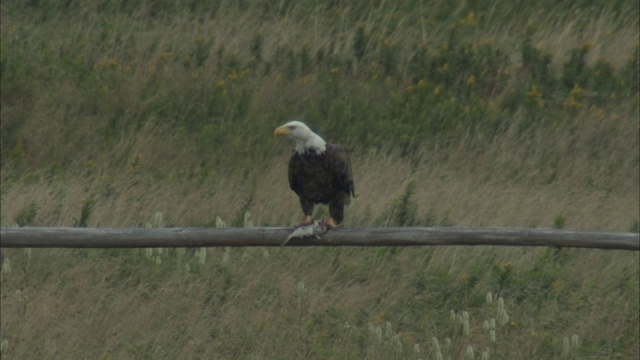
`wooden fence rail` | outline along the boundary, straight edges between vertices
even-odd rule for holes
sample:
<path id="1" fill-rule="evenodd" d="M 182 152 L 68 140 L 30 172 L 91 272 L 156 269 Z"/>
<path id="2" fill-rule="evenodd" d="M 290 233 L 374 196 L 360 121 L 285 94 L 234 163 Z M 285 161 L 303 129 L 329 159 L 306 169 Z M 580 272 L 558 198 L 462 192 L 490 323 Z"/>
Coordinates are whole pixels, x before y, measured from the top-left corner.
<path id="1" fill-rule="evenodd" d="M 291 239 L 286 246 L 408 246 L 435 245 L 474 245 L 574 247 L 607 249 L 640 250 L 640 234 L 634 233 L 595 232 L 546 229 L 516 228 L 462 228 L 454 227 L 438 228 L 416 227 L 403 227 L 401 228 L 342 228 L 330 231 L 322 235 L 320 239 L 313 237 Z M 36 248 L 119 248 L 184 247 L 218 247 L 279 246 L 291 234 L 292 228 L 257 227 L 247 228 L 121 228 L 1 227 L 0 232 L 0 247 Z"/>

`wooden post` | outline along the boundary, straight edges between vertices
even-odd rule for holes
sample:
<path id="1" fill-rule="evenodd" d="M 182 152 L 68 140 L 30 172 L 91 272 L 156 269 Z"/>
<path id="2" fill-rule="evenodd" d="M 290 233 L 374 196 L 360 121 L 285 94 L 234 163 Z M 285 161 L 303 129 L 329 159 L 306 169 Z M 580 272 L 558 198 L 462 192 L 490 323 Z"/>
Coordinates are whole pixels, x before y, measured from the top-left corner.
<path id="1" fill-rule="evenodd" d="M 449 245 L 538 246 L 596 248 L 603 249 L 640 250 L 640 235 L 635 233 L 595 232 L 524 228 L 465 228 L 451 227 L 439 228 L 417 227 L 404 227 L 400 228 L 342 228 L 324 233 L 320 239 L 312 237 L 302 239 L 294 238 L 287 243 L 286 247 L 299 246 L 404 246 Z M 247 228 L 81 228 L 1 227 L 0 232 L 0 247 L 37 248 L 140 248 L 163 247 L 218 247 L 279 246 L 291 232 L 292 228 L 257 227 Z"/>

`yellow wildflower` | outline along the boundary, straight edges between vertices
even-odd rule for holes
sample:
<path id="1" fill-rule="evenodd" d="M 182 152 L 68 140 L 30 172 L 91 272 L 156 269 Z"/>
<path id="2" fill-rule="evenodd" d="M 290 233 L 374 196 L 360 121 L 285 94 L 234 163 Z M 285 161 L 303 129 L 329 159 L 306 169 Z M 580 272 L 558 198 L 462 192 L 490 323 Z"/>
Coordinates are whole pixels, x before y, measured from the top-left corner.
<path id="1" fill-rule="evenodd" d="M 136 154 L 132 160 L 130 160 L 130 165 L 132 169 L 136 169 L 134 168 L 138 167 L 140 161 L 140 157 L 139 154 Z"/>
<path id="2" fill-rule="evenodd" d="M 433 91 L 434 96 L 435 95 L 439 95 L 441 93 L 442 89 L 442 85 L 438 85 Z"/>
<path id="3" fill-rule="evenodd" d="M 582 88 L 578 85 L 576 84 L 572 89 L 570 93 L 572 97 L 579 97 L 582 93 L 583 92 Z"/>
<path id="4" fill-rule="evenodd" d="M 476 15 L 474 12 L 470 12 L 467 16 L 459 21 L 460 24 L 466 26 L 475 26 L 477 23 Z"/>
<path id="5" fill-rule="evenodd" d="M 544 106 L 544 102 L 542 99 L 542 94 L 537 88 L 534 84 L 531 88 L 526 94 L 526 96 L 530 98 L 534 101 L 535 101 L 538 106 L 538 107 L 543 108 Z"/>
<path id="6" fill-rule="evenodd" d="M 541 98 L 542 94 L 543 93 L 540 93 L 535 85 L 532 85 L 531 89 L 526 93 L 527 96 L 533 99 L 537 99 Z"/>
<path id="7" fill-rule="evenodd" d="M 475 84 L 476 83 L 476 79 L 474 75 L 472 75 L 467 79 L 466 83 L 470 86 Z"/>
<path id="8" fill-rule="evenodd" d="M 422 80 L 419 80 L 416 86 L 419 89 L 423 89 L 427 86 L 426 85 L 425 81 L 421 79 Z"/>
<path id="9" fill-rule="evenodd" d="M 115 67 L 119 64 L 119 60 L 118 59 L 114 57 L 115 58 L 106 58 L 102 60 L 95 65 L 95 68 L 98 69 L 108 67 Z"/>
<path id="10" fill-rule="evenodd" d="M 573 97 L 571 97 L 571 99 L 565 102 L 564 101 L 564 106 L 572 109 L 576 109 L 580 107 L 582 105 Z"/>
<path id="11" fill-rule="evenodd" d="M 593 48 L 594 45 L 593 42 L 594 41 L 588 40 L 584 42 L 583 47 L 583 48 L 587 50 Z"/>
<path id="12" fill-rule="evenodd" d="M 174 54 L 170 52 L 160 52 L 162 53 L 158 53 L 156 57 L 158 59 L 162 59 L 174 56 Z"/>
<path id="13" fill-rule="evenodd" d="M 300 79 L 300 82 L 303 84 L 309 84 L 311 81 L 311 79 L 309 75 L 306 75 L 304 76 Z"/>

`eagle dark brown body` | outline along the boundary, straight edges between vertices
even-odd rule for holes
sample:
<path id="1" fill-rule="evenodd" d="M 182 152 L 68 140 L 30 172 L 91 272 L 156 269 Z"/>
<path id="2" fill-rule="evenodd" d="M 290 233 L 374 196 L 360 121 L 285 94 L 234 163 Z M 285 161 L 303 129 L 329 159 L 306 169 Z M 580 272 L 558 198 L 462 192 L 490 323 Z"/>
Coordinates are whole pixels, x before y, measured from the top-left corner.
<path id="1" fill-rule="evenodd" d="M 312 150 L 302 154 L 295 152 L 290 159 L 288 172 L 290 188 L 299 196 L 301 206 L 305 216 L 312 216 L 314 205 L 320 203 L 329 205 L 330 216 L 335 220 L 336 224 L 341 224 L 344 218 L 344 206 L 350 203 L 351 197 L 355 195 L 351 168 L 348 151 L 345 147 L 327 144 L 324 153 L 318 154 Z"/>

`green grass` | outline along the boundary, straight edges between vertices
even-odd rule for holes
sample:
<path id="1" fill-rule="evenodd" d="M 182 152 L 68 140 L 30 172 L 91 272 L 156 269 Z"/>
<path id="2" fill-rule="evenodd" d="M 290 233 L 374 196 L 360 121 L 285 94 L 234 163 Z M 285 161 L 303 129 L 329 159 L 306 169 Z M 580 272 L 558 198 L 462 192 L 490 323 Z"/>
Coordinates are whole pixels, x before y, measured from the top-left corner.
<path id="1" fill-rule="evenodd" d="M 410 2 L 364 9 L 357 3 L 331 6 L 281 2 L 279 6 L 226 4 L 206 11 L 202 2 L 176 9 L 174 4 L 121 4 L 81 2 L 72 8 L 36 3 L 34 7 L 13 1 L 4 4 L 2 59 L 2 165 L 5 172 L 26 170 L 44 166 L 76 168 L 89 160 L 101 168 L 106 160 L 123 169 L 136 154 L 134 139 L 150 132 L 163 145 L 177 137 L 190 140 L 180 157 L 211 166 L 235 164 L 245 159 L 271 155 L 271 144 L 264 137 L 276 124 L 293 117 L 301 117 L 318 127 L 326 135 L 364 150 L 401 143 L 406 155 L 431 144 L 450 146 L 466 139 L 465 135 L 480 133 L 490 140 L 504 136 L 517 118 L 520 134 L 534 128 L 567 134 L 573 131 L 570 119 L 594 112 L 612 128 L 612 118 L 626 120 L 637 113 L 638 44 L 632 29 L 638 22 L 637 8 L 584 2 L 589 10 L 584 14 L 581 6 L 552 5 L 554 16 L 544 20 L 535 16 L 537 7 L 523 8 L 501 4 L 487 10 L 465 3 L 408 10 Z M 581 13 L 562 28 L 559 22 Z M 212 157 L 208 154 L 224 151 L 225 157 Z M 56 151 L 45 151 L 48 144 L 56 145 Z M 314 25 L 306 24 L 309 12 Z M 556 33 L 566 34 L 558 40 Z"/>
<path id="2" fill-rule="evenodd" d="M 320 3 L 308 1 L 251 2 L 157 1 L 2 2 L 0 57 L 1 226 L 159 227 L 245 225 L 249 218 L 255 226 L 288 226 L 301 220 L 297 200 L 286 184 L 287 144 L 273 141 L 272 129 L 290 119 L 302 118 L 327 139 L 352 147 L 357 198 L 346 211 L 346 226 L 512 226 L 637 232 L 639 214 L 638 7 L 623 1 L 581 1 L 568 4 L 545 0 L 534 4 L 503 1 L 487 4 L 472 2 L 359 1 Z M 99 359 L 250 358 L 420 359 L 457 358 L 523 359 L 540 358 L 597 359 L 638 358 L 639 273 L 637 252 L 571 249 L 475 247 L 387 248 L 77 250 L 69 249 L 3 249 L 1 325 L 2 358 Z"/>

